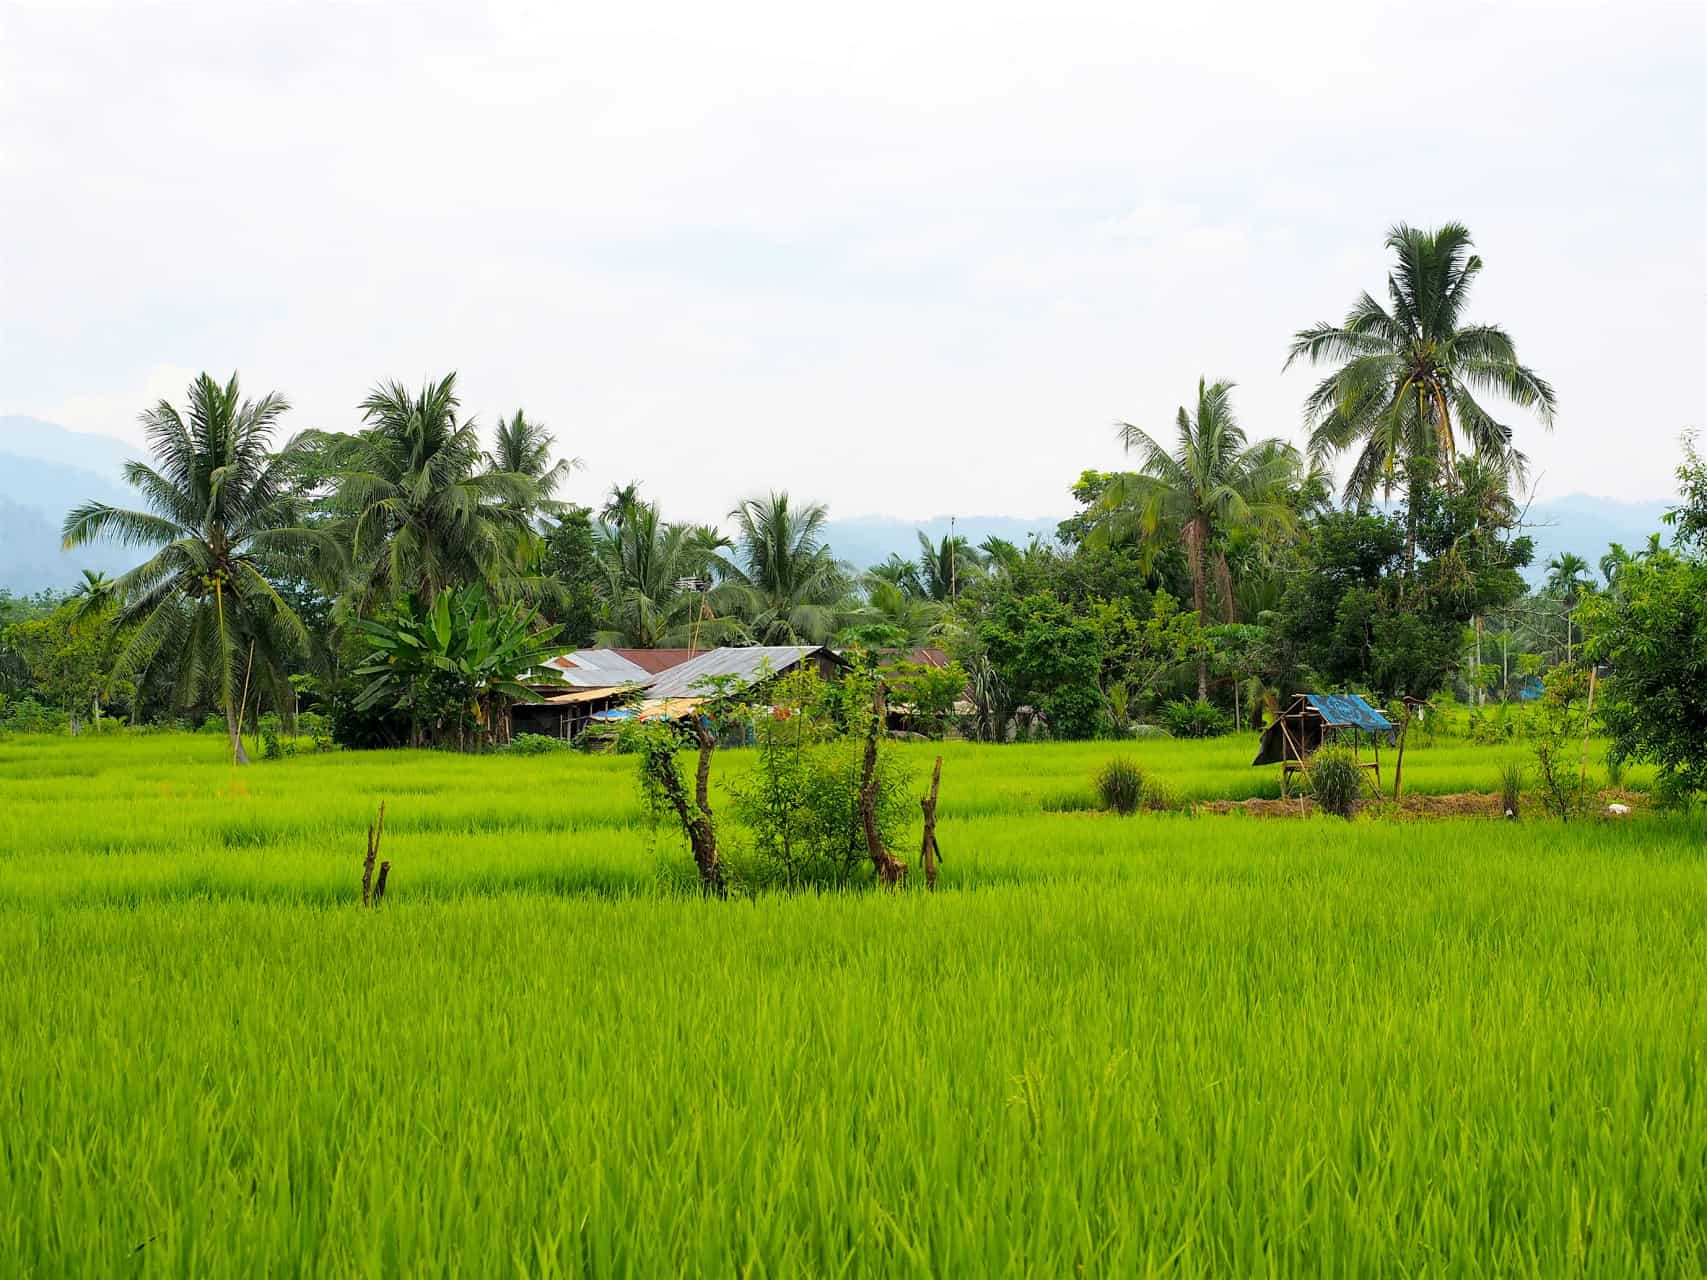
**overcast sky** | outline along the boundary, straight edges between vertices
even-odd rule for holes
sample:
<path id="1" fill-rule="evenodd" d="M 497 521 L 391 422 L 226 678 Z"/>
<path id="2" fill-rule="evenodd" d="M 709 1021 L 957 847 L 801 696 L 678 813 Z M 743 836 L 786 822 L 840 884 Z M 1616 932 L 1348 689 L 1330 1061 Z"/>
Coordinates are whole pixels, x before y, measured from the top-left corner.
<path id="1" fill-rule="evenodd" d="M 591 501 L 612 482 L 638 476 L 675 517 L 714 518 L 747 493 L 780 486 L 843 514 L 1060 514 L 1081 468 L 1117 466 L 1116 419 L 1164 428 L 1200 374 L 1233 378 L 1248 431 L 1297 437 L 1309 372 L 1281 373 L 1289 334 L 1382 287 L 1389 225 L 1465 221 L 1487 263 L 1470 314 L 1509 327 L 1524 359 L 1554 381 L 1562 407 L 1552 436 L 1514 413 L 1547 495 L 1668 496 L 1682 428 L 1707 424 L 1707 7 L 1697 3 L 998 4 L 370 4 L 7 0 L 0 12 L 0 409 L 136 439 L 137 412 L 205 368 L 290 395 L 295 427 L 351 428 L 370 384 L 458 370 L 466 409 L 485 423 L 521 405 L 586 462 L 569 495 Z"/>

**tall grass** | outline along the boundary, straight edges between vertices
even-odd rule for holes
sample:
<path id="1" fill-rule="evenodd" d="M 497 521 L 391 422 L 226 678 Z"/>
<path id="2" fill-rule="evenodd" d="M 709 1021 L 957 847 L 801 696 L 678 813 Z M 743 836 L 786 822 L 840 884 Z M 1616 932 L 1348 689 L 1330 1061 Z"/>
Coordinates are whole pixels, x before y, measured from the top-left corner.
<path id="1" fill-rule="evenodd" d="M 944 875 L 938 894 L 780 895 L 721 903 L 657 890 L 657 865 L 686 853 L 655 841 L 631 800 L 628 760 L 390 755 L 302 758 L 234 773 L 211 749 L 155 738 L 156 757 L 125 744 L 9 743 L 0 766 L 0 1272 L 27 1274 L 1281 1274 L 1701 1275 L 1707 1260 L 1707 1017 L 1699 991 L 1707 924 L 1707 822 L 1642 819 L 1606 826 L 1358 823 L 1044 813 L 1025 798 L 1064 781 L 1084 789 L 1090 749 L 949 747 L 942 792 Z M 365 824 L 383 796 L 394 885 L 380 912 L 352 910 Z"/>

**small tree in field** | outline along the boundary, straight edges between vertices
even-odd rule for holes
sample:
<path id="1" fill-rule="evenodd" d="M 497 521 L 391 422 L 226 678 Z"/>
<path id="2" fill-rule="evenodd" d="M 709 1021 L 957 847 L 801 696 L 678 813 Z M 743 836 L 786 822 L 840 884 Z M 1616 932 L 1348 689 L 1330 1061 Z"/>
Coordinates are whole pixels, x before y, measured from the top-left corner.
<path id="1" fill-rule="evenodd" d="M 1530 727 L 1532 751 L 1535 759 L 1538 787 L 1544 807 L 1563 822 L 1581 811 L 1585 803 L 1586 779 L 1580 765 L 1578 748 L 1588 729 L 1587 699 L 1591 678 L 1587 668 L 1564 663 L 1547 674 L 1544 681 L 1544 694 Z"/>

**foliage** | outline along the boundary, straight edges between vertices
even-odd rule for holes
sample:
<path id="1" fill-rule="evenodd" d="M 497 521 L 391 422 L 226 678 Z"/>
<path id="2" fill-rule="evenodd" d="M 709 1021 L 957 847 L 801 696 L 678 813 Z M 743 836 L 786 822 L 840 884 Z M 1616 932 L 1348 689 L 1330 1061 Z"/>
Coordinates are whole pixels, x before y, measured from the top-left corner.
<path id="1" fill-rule="evenodd" d="M 1496 325 L 1470 324 L 1463 318 L 1473 283 L 1482 268 L 1465 226 L 1450 222 L 1433 231 L 1396 225 L 1385 239 L 1397 262 L 1387 279 L 1388 305 L 1362 294 L 1340 325 L 1322 323 L 1296 333 L 1287 363 L 1336 364 L 1305 404 L 1313 454 L 1323 457 L 1358 449 L 1346 483 L 1346 501 L 1366 502 L 1379 491 L 1390 495 L 1400 480 L 1411 481 L 1413 499 L 1439 477 L 1452 483 L 1460 435 L 1480 455 L 1520 472 L 1524 457 L 1513 448 L 1511 428 L 1497 421 L 1474 397 L 1490 393 L 1534 411 L 1550 427 L 1556 402 L 1551 386 L 1517 359 L 1514 340 Z"/>
<path id="2" fill-rule="evenodd" d="M 25 668 L 32 691 L 64 713 L 71 731 L 76 732 L 86 712 L 98 720 L 105 700 L 125 701 L 135 693 L 129 680 L 112 680 L 109 675 L 121 634 L 107 625 L 110 605 L 91 611 L 72 598 L 50 613 L 6 626 L 0 640 Z"/>
<path id="3" fill-rule="evenodd" d="M 755 766 L 732 785 L 733 812 L 749 831 L 755 863 L 749 874 L 756 883 L 793 888 L 842 888 L 874 878 L 858 810 L 866 735 L 872 725 L 875 676 L 855 671 L 839 685 L 827 684 L 810 671 L 797 671 L 779 679 L 770 694 L 775 712 L 758 720 Z M 898 844 L 917 806 L 910 792 L 911 772 L 898 762 L 893 746 L 878 732 L 875 814 L 880 837 L 890 850 Z"/>
<path id="4" fill-rule="evenodd" d="M 490 469 L 474 420 L 461 417 L 454 372 L 412 393 L 397 381 L 379 385 L 361 402 L 364 429 L 352 435 L 318 433 L 312 470 L 330 489 L 326 503 L 350 557 L 354 584 L 364 605 L 411 596 L 429 600 L 444 589 L 480 584 L 504 591 L 514 577 L 519 543 L 529 535 L 531 514 L 545 506 L 547 478 Z"/>
<path id="5" fill-rule="evenodd" d="M 1140 457 L 1139 471 L 1111 476 L 1097 500 L 1095 533 L 1107 541 L 1135 540 L 1148 558 L 1162 546 L 1177 544 L 1184 552 L 1192 589 L 1192 604 L 1201 624 L 1210 620 L 1210 577 L 1214 578 L 1218 614 L 1223 621 L 1234 621 L 1233 585 L 1224 539 L 1235 530 L 1254 527 L 1270 531 L 1289 528 L 1293 518 L 1283 490 L 1299 469 L 1296 450 L 1276 438 L 1249 443 L 1231 408 L 1231 383 L 1200 380 L 1195 413 L 1181 406 L 1175 415 L 1179 441 L 1173 453 L 1133 424 L 1121 424 L 1123 446 Z M 1198 697 L 1208 697 L 1208 656 L 1198 655 Z"/>
<path id="6" fill-rule="evenodd" d="M 562 627 L 560 638 L 566 649 L 591 645 L 599 628 L 606 575 L 598 557 L 596 536 L 590 509 L 583 506 L 565 506 L 544 528 L 540 542 L 539 573 L 551 586 L 541 592 L 540 606 L 544 617 Z"/>
<path id="7" fill-rule="evenodd" d="M 665 521 L 657 505 L 641 501 L 630 491 L 614 495 L 595 532 L 595 551 L 603 573 L 603 613 L 597 639 L 602 644 L 648 648 L 721 643 L 733 631 L 734 620 L 719 617 L 708 599 L 718 550 L 729 543 L 710 529 Z"/>
<path id="8" fill-rule="evenodd" d="M 189 387 L 187 416 L 164 400 L 141 418 L 154 463 L 128 462 L 125 479 L 141 494 L 148 510 L 129 510 L 91 501 L 69 512 L 64 523 L 65 545 L 71 548 L 104 536 L 155 549 L 148 559 L 113 583 L 115 625 L 130 629 L 113 665 L 116 679 L 159 665 L 170 673 L 173 705 L 186 708 L 210 690 L 225 713 L 234 758 L 246 759 L 238 733 L 240 697 L 249 681 L 268 686 L 275 706 L 290 702 L 288 675 L 293 666 L 312 659 L 314 644 L 301 619 L 273 585 L 279 576 L 307 576 L 337 562 L 336 544 L 302 522 L 302 500 L 293 485 L 307 454 L 302 436 L 292 438 L 276 453 L 270 451 L 272 434 L 289 403 L 277 393 L 243 401 L 235 375 L 222 387 L 204 372 Z"/>
<path id="9" fill-rule="evenodd" d="M 542 622 L 536 609 L 519 603 L 495 604 L 482 586 L 439 592 L 429 605 L 408 596 L 379 617 L 359 620 L 355 625 L 366 650 L 351 676 L 362 685 L 352 704 L 358 714 L 387 707 L 408 721 L 410 745 L 490 746 L 507 736 L 508 703 L 531 695 L 520 679 L 525 675 L 535 684 L 553 684 L 559 677 L 543 663 L 558 652 L 553 643 L 559 628 Z"/>
<path id="10" fill-rule="evenodd" d="M 1589 668 L 1563 663 L 1549 672 L 1544 681 L 1544 694 L 1529 727 L 1531 750 L 1534 758 L 1540 799 L 1548 812 L 1564 821 L 1581 812 L 1588 800 L 1581 757 L 1588 730 L 1587 697 L 1591 678 Z"/>
<path id="11" fill-rule="evenodd" d="M 1047 716 L 1053 736 L 1065 739 L 1096 737 L 1104 716 L 1098 681 L 1102 660 L 1102 644 L 1094 623 L 1078 616 L 1051 596 L 1039 594 L 1000 600 L 979 627 L 979 637 L 992 669 L 1014 703 L 1030 702 Z"/>
<path id="12" fill-rule="evenodd" d="M 731 514 L 736 523 L 735 557 L 719 555 L 715 558 L 722 580 L 717 595 L 741 620 L 744 632 L 754 643 L 766 645 L 826 643 L 841 622 L 838 607 L 848 587 L 847 577 L 821 538 L 828 512 L 822 504 L 793 505 L 786 493 L 774 492 L 765 499 L 744 500 Z"/>
<path id="13" fill-rule="evenodd" d="M 1666 550 L 1636 558 L 1619 572 L 1617 592 L 1596 593 L 1582 605 L 1586 656 L 1609 665 L 1612 673 L 1598 691 L 1597 713 L 1611 737 L 1614 757 L 1644 760 L 1658 765 L 1668 785 L 1689 793 L 1707 790 L 1707 559 L 1688 559 Z"/>
<path id="14" fill-rule="evenodd" d="M 1168 702 L 1161 711 L 1160 718 L 1163 727 L 1175 738 L 1209 738 L 1224 735 L 1232 730 L 1231 718 L 1218 707 L 1206 700 L 1187 701 L 1182 699 Z"/>
<path id="15" fill-rule="evenodd" d="M 1122 686 L 1131 711 L 1147 701 L 1170 679 L 1214 650 L 1196 614 L 1181 611 L 1171 594 L 1161 590 L 1152 598 L 1148 615 L 1141 620 L 1124 600 L 1096 602 L 1092 612 L 1099 632 L 1102 652 L 1101 679 L 1111 694 L 1116 685 Z"/>
<path id="16" fill-rule="evenodd" d="M 906 708 L 910 713 L 912 728 L 940 735 L 954 712 L 955 705 L 964 695 L 968 682 L 967 672 L 957 661 L 941 666 L 927 665 L 903 658 L 885 665 L 881 674 L 889 694 L 891 709 Z"/>
<path id="17" fill-rule="evenodd" d="M 1348 819 L 1354 816 L 1365 786 L 1365 773 L 1349 748 L 1337 745 L 1327 745 L 1316 752 L 1310 760 L 1308 776 L 1316 803 L 1325 813 Z"/>

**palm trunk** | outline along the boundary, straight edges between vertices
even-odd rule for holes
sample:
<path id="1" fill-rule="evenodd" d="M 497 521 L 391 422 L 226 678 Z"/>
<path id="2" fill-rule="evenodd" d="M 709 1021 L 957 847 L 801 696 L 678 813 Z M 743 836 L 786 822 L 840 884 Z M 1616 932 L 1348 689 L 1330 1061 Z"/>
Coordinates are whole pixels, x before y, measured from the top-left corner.
<path id="1" fill-rule="evenodd" d="M 1186 525 L 1184 529 L 1189 570 L 1192 580 L 1194 608 L 1201 626 L 1208 626 L 1205 553 L 1206 533 L 1204 517 L 1195 515 Z M 1200 653 L 1197 663 L 1197 694 L 1199 701 L 1208 701 L 1207 655 Z"/>

